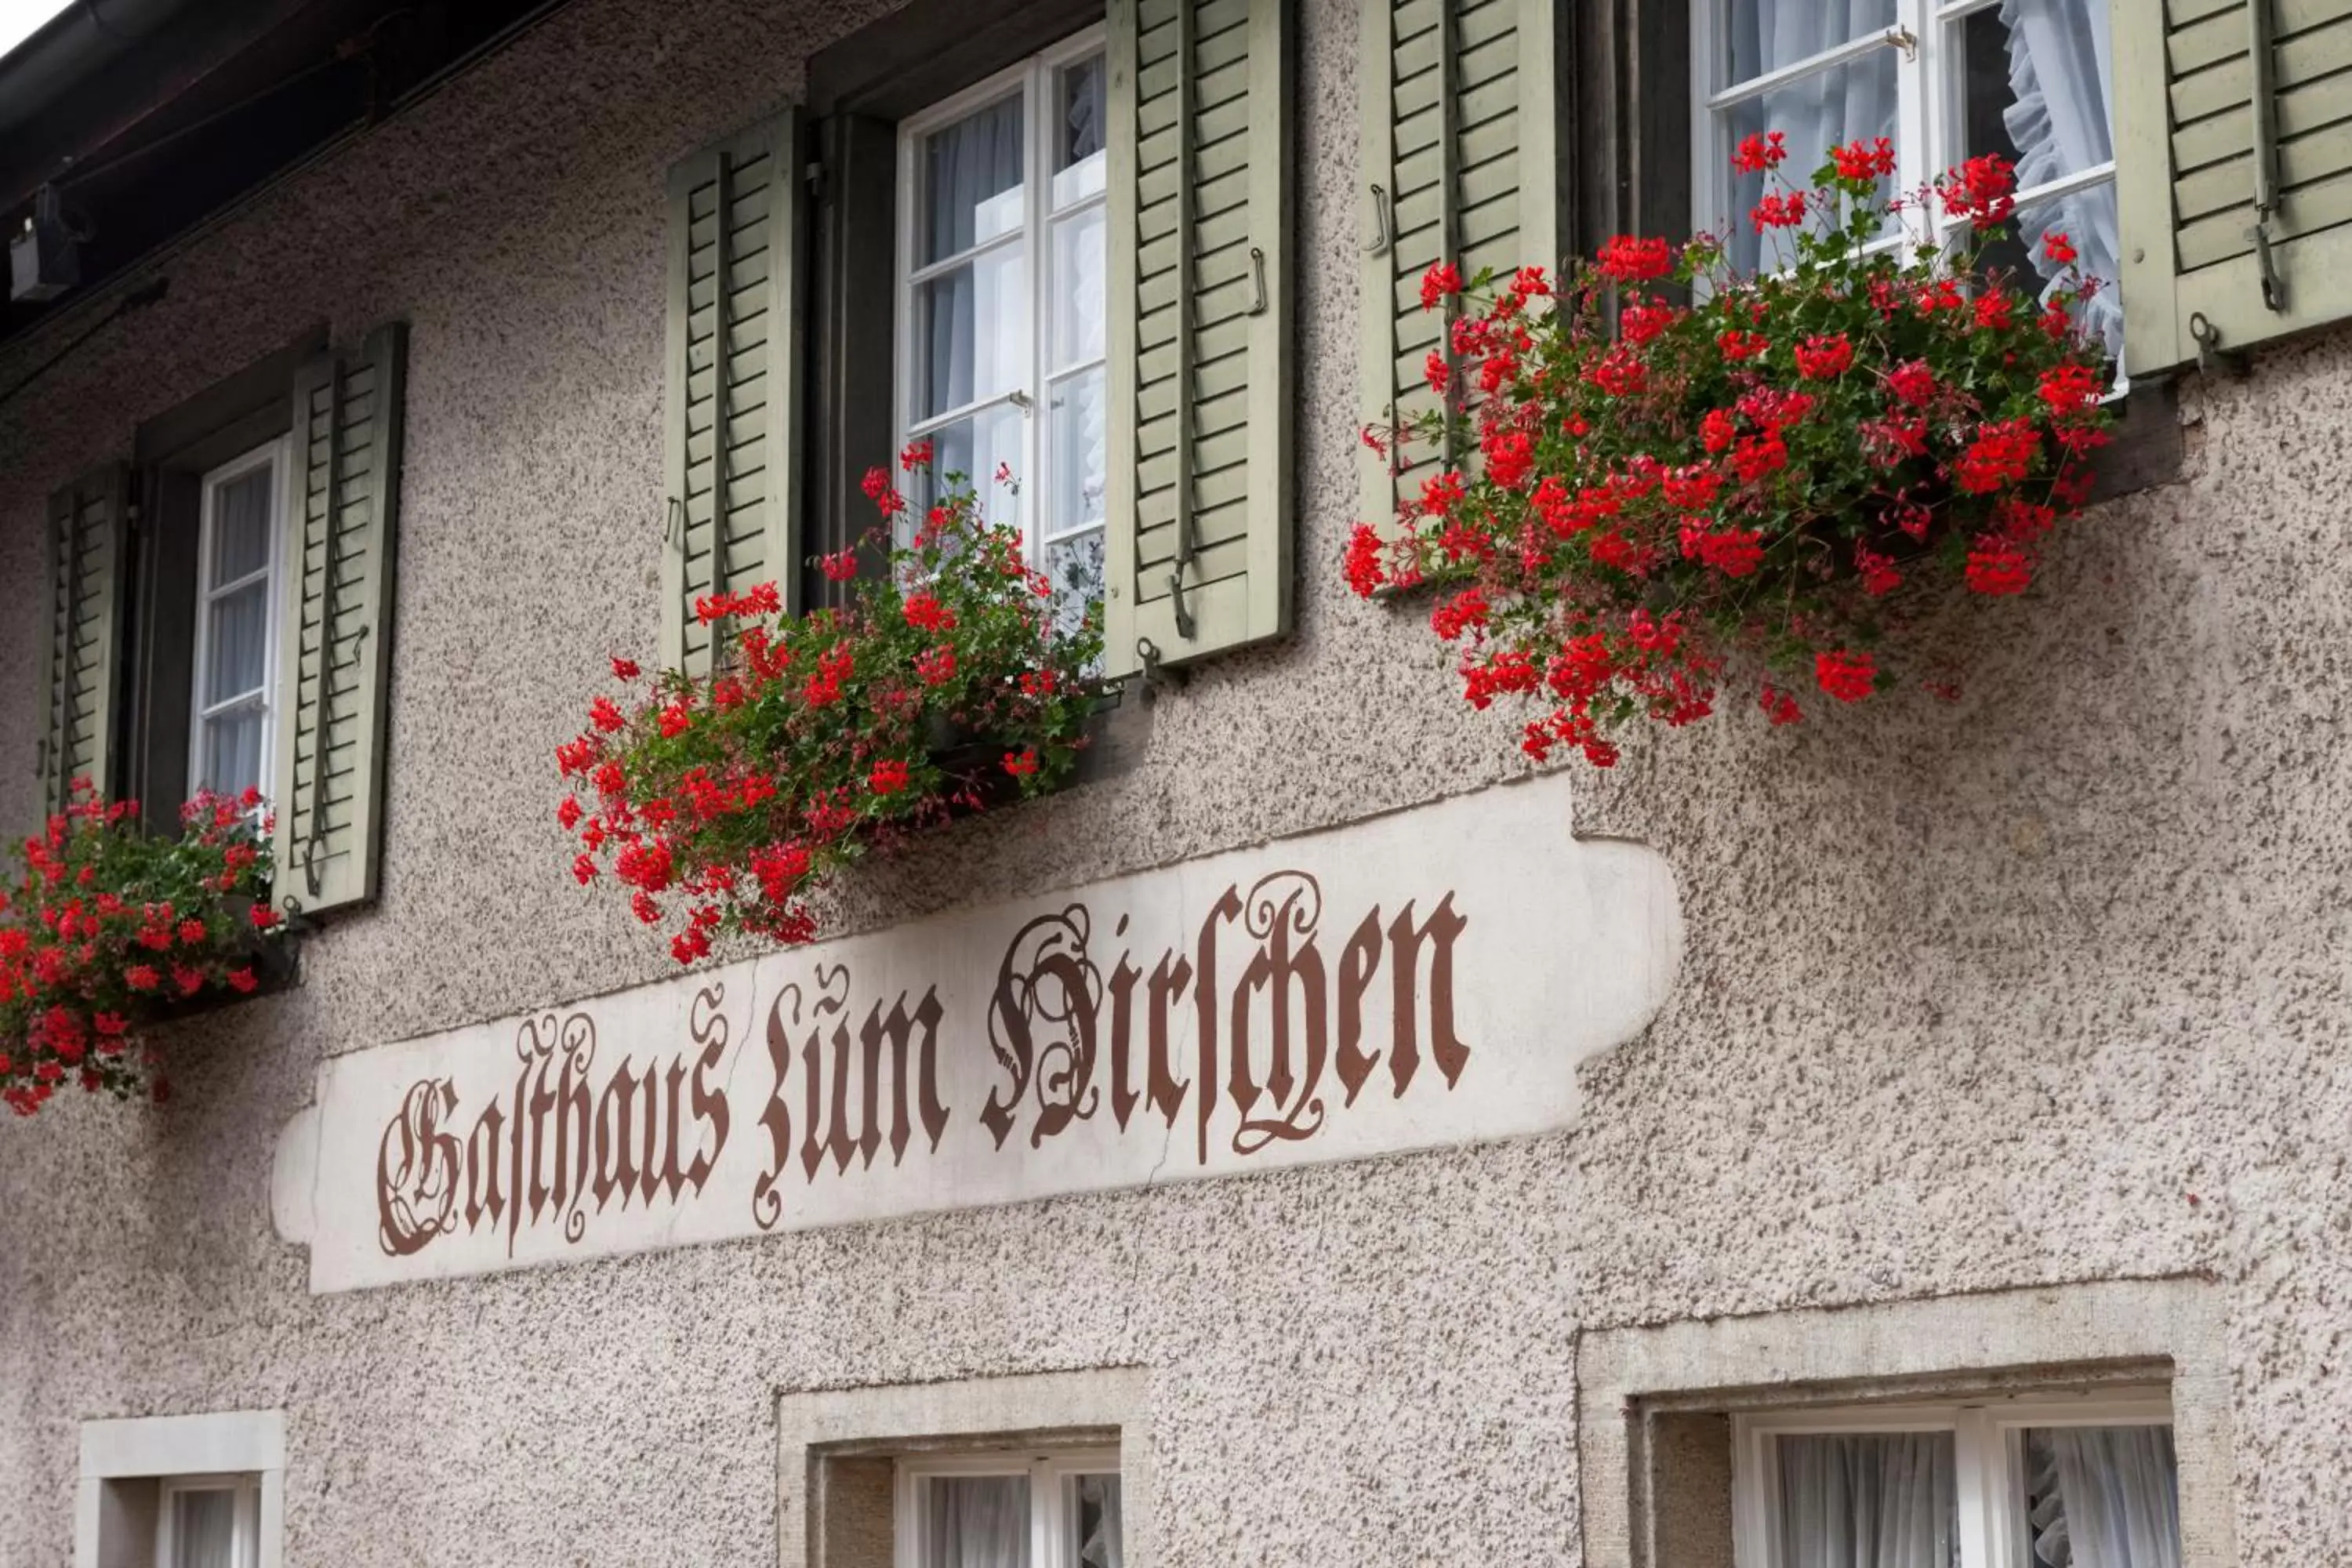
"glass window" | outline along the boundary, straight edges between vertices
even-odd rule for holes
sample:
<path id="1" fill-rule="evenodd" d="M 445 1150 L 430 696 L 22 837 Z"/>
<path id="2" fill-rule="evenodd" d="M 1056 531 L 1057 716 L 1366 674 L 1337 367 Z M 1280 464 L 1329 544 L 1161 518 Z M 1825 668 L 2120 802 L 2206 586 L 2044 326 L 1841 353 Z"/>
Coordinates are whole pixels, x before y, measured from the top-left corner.
<path id="1" fill-rule="evenodd" d="M 2024 1488 L 2015 1561 L 2039 1568 L 2177 1568 L 2179 1563 L 2177 1464 L 2170 1426 L 2153 1425 L 2028 1428 L 2023 1436 Z"/>
<path id="2" fill-rule="evenodd" d="M 1807 1568 L 1944 1568 L 1952 1562 L 1957 1531 L 1956 1474 L 1953 1436 L 1948 1432 L 1785 1436 L 1777 1439 L 1780 1562 Z"/>
<path id="3" fill-rule="evenodd" d="M 190 794 L 207 790 L 225 795 L 267 787 L 275 716 L 276 636 L 283 447 L 274 442 L 205 475 L 202 489 L 190 763 Z"/>
<path id="4" fill-rule="evenodd" d="M 2013 238 L 1987 257 L 2046 293 L 2058 286 L 2058 271 L 2044 260 L 2043 237 L 2063 232 L 2080 255 L 2079 269 L 2106 285 L 2079 310 L 2119 359 L 2123 334 L 2112 122 L 2110 20 L 2105 0 L 1695 0 L 1695 226 L 1724 236 L 1735 266 L 1749 269 L 1773 262 L 1747 216 L 1761 191 L 1762 176 L 1733 174 L 1729 153 L 1744 135 L 1769 129 L 1784 132 L 1790 160 L 1781 173 L 1801 186 L 1832 145 L 1885 136 L 1895 142 L 1901 164 L 1886 193 L 1910 192 L 1972 155 L 1999 154 L 2015 164 L 2019 193 Z M 1951 226 L 1939 216 L 1921 219 L 1946 238 Z"/>
<path id="5" fill-rule="evenodd" d="M 1961 1406 L 1895 1406 L 1739 1416 L 1735 1419 L 1734 1491 L 1738 1568 L 2180 1568 L 2177 1468 L 2168 1400 L 2157 1392 L 2126 1390 L 2116 1395 L 2023 1395 Z"/>
<path id="6" fill-rule="evenodd" d="M 1123 1526 L 1116 1452 L 1091 1451 L 1035 1457 L 1015 1454 L 904 1461 L 901 1466 L 898 1568 L 1124 1568 Z"/>
<path id="7" fill-rule="evenodd" d="M 156 1531 L 156 1568 L 255 1568 L 258 1561 L 258 1483 L 254 1477 L 224 1476 L 166 1479 L 161 1483 Z"/>
<path id="8" fill-rule="evenodd" d="M 902 210 L 908 232 L 901 308 L 908 328 L 899 400 L 901 442 L 930 441 L 936 474 L 962 474 L 978 491 L 990 520 L 1020 527 L 1031 558 L 1074 605 L 1101 591 L 1108 469 L 1106 187 L 1107 68 L 1100 29 L 1091 30 L 907 121 L 902 132 Z"/>

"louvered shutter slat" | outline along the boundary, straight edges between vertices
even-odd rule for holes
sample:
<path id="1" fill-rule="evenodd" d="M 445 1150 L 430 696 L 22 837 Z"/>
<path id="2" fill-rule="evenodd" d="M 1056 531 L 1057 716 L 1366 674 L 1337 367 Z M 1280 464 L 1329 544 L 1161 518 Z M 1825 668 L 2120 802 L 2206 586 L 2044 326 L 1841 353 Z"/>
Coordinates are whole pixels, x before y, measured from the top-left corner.
<path id="1" fill-rule="evenodd" d="M 88 778 L 102 794 L 112 795 L 114 695 L 122 625 L 121 606 L 131 486 L 128 470 L 111 466 L 86 476 L 52 496 L 44 542 L 47 622 L 43 647 L 43 687 L 47 709 L 44 735 L 37 750 L 44 807 L 52 812 L 64 809 L 76 779 Z"/>
<path id="2" fill-rule="evenodd" d="M 1444 343 L 1445 319 L 1420 307 L 1421 276 L 1440 259 L 1455 260 L 1466 279 L 1488 268 L 1502 275 L 1528 263 L 1545 266 L 1555 278 L 1566 247 L 1561 127 L 1564 24 L 1557 0 L 1368 0 L 1363 12 L 1360 77 L 1365 201 L 1371 209 L 1362 267 L 1363 335 L 1360 369 L 1366 425 L 1393 429 L 1441 406 L 1425 382 L 1426 355 Z M 1418 442 L 1403 455 L 1364 454 L 1360 506 L 1366 521 L 1384 524 L 1395 517 L 1399 498 L 1417 494 L 1422 471 L 1443 458 Z"/>
<path id="3" fill-rule="evenodd" d="M 1286 0 L 1118 0 L 1110 6 L 1109 283 L 1111 427 L 1105 664 L 1113 676 L 1134 672 L 1150 655 L 1171 666 L 1286 632 L 1290 616 L 1289 405 L 1290 38 Z"/>
<path id="4" fill-rule="evenodd" d="M 2352 0 L 2125 0 L 2115 23 L 2116 132 L 2127 371 L 2158 372 L 2199 357 L 2199 326 L 2213 346 L 2228 353 L 2352 314 Z M 2268 86 L 2258 115 L 2258 39 L 2267 32 Z M 2275 199 L 2265 222 L 2256 205 L 2266 177 Z M 2259 226 L 2267 237 L 2272 289 L 2266 293 Z M 2266 118 L 2270 133 L 2265 146 L 2258 130 Z"/>
<path id="5" fill-rule="evenodd" d="M 670 235 L 665 417 L 666 513 L 663 557 L 662 650 L 666 663 L 700 675 L 709 670 L 711 637 L 694 613 L 698 598 L 774 582 L 790 611 L 799 609 L 798 472 L 793 426 L 802 373 L 794 296 L 801 195 L 796 117 L 790 111 L 682 162 L 669 176 Z"/>
<path id="6" fill-rule="evenodd" d="M 392 607 L 402 444 L 405 329 L 395 322 L 373 331 L 356 353 L 321 355 L 295 376 L 283 550 L 288 582 L 278 686 L 278 719 L 272 795 L 276 816 L 277 897 L 285 907 L 315 915 L 374 900 L 378 884 Z"/>

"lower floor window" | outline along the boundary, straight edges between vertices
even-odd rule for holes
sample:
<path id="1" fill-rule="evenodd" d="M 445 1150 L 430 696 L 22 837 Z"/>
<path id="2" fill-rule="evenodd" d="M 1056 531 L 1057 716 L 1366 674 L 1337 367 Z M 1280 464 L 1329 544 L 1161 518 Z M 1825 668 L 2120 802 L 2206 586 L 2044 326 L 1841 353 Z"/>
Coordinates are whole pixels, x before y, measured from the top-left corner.
<path id="1" fill-rule="evenodd" d="M 2119 1397 L 2023 1397 L 1965 1405 L 1878 1406 L 1738 1416 L 1735 1423 L 1734 1472 L 1739 1568 L 2178 1568 L 2180 1563 L 2177 1469 L 2168 1402 L 2159 1392 Z"/>
<path id="2" fill-rule="evenodd" d="M 258 1562 L 259 1487 L 254 1476 L 212 1476 L 166 1479 L 159 1484 L 155 1568 L 255 1568 Z"/>
<path id="3" fill-rule="evenodd" d="M 1124 1568 L 1121 1497 L 1116 1449 L 1070 1451 L 1035 1458 L 1011 1452 L 901 1461 L 898 1485 L 898 1568 Z"/>

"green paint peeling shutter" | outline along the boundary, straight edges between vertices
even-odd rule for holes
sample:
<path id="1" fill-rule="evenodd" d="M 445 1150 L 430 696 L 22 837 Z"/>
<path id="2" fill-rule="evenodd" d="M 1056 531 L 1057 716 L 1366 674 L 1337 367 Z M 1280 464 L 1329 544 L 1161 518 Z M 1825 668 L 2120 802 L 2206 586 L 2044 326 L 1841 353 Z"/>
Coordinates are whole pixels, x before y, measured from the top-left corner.
<path id="1" fill-rule="evenodd" d="M 669 177 L 668 289 L 665 430 L 666 510 L 663 568 L 663 658 L 671 667 L 707 673 L 711 638 L 692 607 L 698 597 L 774 582 L 790 611 L 798 613 L 801 557 L 794 421 L 802 374 L 795 279 L 801 192 L 795 113 L 789 111 L 678 163 Z"/>
<path id="2" fill-rule="evenodd" d="M 47 623 L 43 646 L 46 727 L 37 752 L 45 810 L 62 811 L 76 778 L 87 778 L 110 796 L 117 658 L 122 628 L 122 587 L 131 489 L 127 469 L 110 465 L 88 475 L 52 495 L 44 542 Z"/>
<path id="3" fill-rule="evenodd" d="M 2229 353 L 2352 314 L 2352 0 L 2117 0 L 2114 33 L 2126 370 L 2135 374 L 2162 370 L 2199 356 L 2200 338 Z"/>
<path id="4" fill-rule="evenodd" d="M 1110 0 L 1109 381 L 1111 409 L 1106 668 L 1111 675 L 1132 673 L 1150 658 L 1171 666 L 1287 631 L 1291 610 L 1290 50 L 1288 0 Z"/>
<path id="5" fill-rule="evenodd" d="M 1360 71 L 1362 201 L 1370 215 L 1361 273 L 1363 423 L 1388 429 L 1440 407 L 1424 374 L 1428 353 L 1445 351 L 1447 313 L 1422 310 L 1419 293 L 1423 273 L 1440 259 L 1455 259 L 1465 279 L 1488 268 L 1505 277 L 1522 265 L 1541 265 L 1556 279 L 1565 249 L 1566 167 L 1560 122 L 1566 28 L 1558 0 L 1366 0 L 1362 14 Z M 1393 517 L 1399 494 L 1418 494 L 1418 476 L 1403 468 L 1453 464 L 1455 455 L 1418 445 L 1405 457 L 1363 453 L 1363 517 L 1377 523 Z"/>
<path id="6" fill-rule="evenodd" d="M 275 786 L 277 896 L 283 906 L 314 914 L 373 900 L 377 888 L 402 426 L 405 328 L 392 323 L 372 331 L 357 352 L 321 355 L 298 372 L 293 391 L 283 563 L 287 579 L 277 692 Z"/>

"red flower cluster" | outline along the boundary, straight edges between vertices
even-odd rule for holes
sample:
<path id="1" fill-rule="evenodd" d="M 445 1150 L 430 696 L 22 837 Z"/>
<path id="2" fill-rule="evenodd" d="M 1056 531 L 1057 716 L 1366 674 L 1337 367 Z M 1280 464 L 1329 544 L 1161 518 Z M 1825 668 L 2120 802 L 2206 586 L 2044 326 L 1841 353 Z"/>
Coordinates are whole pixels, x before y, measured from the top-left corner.
<path id="1" fill-rule="evenodd" d="M 1935 188 L 1948 216 L 1965 217 L 1981 228 L 2004 222 L 2014 210 L 2014 166 L 1997 154 L 1984 154 L 1969 160 L 1938 178 Z"/>
<path id="2" fill-rule="evenodd" d="M 609 872 L 643 924 L 675 922 L 668 947 L 682 964 L 708 956 L 719 931 L 746 931 L 782 943 L 809 942 L 818 932 L 807 895 L 828 875 L 871 847 L 888 847 L 959 809 L 980 810 L 1007 790 L 1038 794 L 1066 779 L 1076 762 L 1091 701 L 1085 679 L 1101 650 L 1098 607 L 1074 616 L 1027 563 L 1015 531 L 985 524 L 968 483 L 950 474 L 946 495 L 902 547 L 878 528 L 870 542 L 891 563 L 887 576 L 860 578 L 853 550 L 819 559 L 829 579 L 856 584 L 855 603 L 783 623 L 772 584 L 698 600 L 704 621 L 735 623 L 714 632 L 714 668 L 706 674 L 659 672 L 629 709 L 601 694 L 588 702 L 584 730 L 555 749 L 568 788 L 554 810 L 558 824 L 577 840 L 569 870 L 584 886 Z M 887 470 L 874 469 L 864 486 L 886 521 L 909 510 Z M 909 472 L 932 463 L 930 444 L 916 442 L 899 455 Z M 974 737 L 968 747 L 942 746 L 949 733 Z M 637 668 L 616 659 L 614 673 L 631 680 Z"/>
<path id="3" fill-rule="evenodd" d="M 1785 140 L 1767 132 L 1742 140 L 1733 164 L 1767 184 L 1749 219 L 1794 252 L 1760 276 L 1734 273 L 1720 244 L 1618 237 L 1558 283 L 1433 268 L 1423 288 L 1425 305 L 1449 304 L 1445 347 L 1431 358 L 1447 411 L 1365 438 L 1413 474 L 1395 518 L 1359 524 L 1345 551 L 1345 578 L 1360 595 L 1436 578 L 1450 588 L 1429 613 L 1433 634 L 1455 647 L 1464 698 L 1479 709 L 1517 699 L 1544 710 L 1522 729 L 1521 749 L 1540 761 L 1564 746 L 1603 766 L 1617 757 L 1611 731 L 1639 718 L 1678 726 L 1708 714 L 1730 661 L 1759 658 L 1782 673 L 1763 684 L 1758 705 L 1773 725 L 1799 722 L 1801 683 L 1851 703 L 1895 684 L 1883 649 L 1944 581 L 1988 596 L 2017 594 L 2030 584 L 2043 540 L 2090 492 L 2089 458 L 2106 438 L 2108 364 L 2069 324 L 2073 307 L 2097 284 L 2067 272 L 2043 303 L 1978 259 L 2013 207 L 2013 172 L 2000 158 L 1976 158 L 1905 199 L 1883 195 L 1896 153 L 1884 138 L 1832 149 L 1808 189 L 1780 183 Z M 1873 246 L 1889 216 L 1934 199 L 1972 225 L 1973 246 L 1955 256 Z M 1478 459 L 1461 470 L 1416 467 L 1414 454 L 1443 442 Z M 2044 247 L 2053 266 L 2072 266 L 2073 247 L 2055 236 Z"/>
<path id="4" fill-rule="evenodd" d="M 0 1103 L 30 1116 L 66 1081 L 126 1098 L 146 1083 L 159 1100 L 169 1092 L 139 1034 L 174 1004 L 210 991 L 248 994 L 259 984 L 252 965 L 262 945 L 276 939 L 281 921 L 266 901 L 271 871 L 269 826 L 256 791 L 233 801 L 203 795 L 182 807 L 182 835 L 169 839 L 141 833 L 137 802 L 105 803 L 88 779 L 76 779 L 66 808 L 16 849 L 23 876 L 0 889 Z"/>

